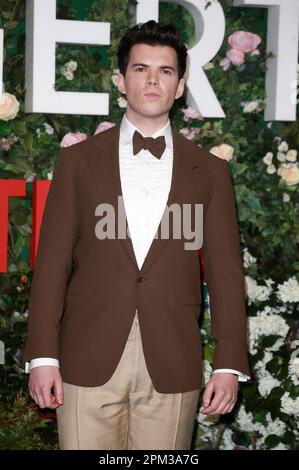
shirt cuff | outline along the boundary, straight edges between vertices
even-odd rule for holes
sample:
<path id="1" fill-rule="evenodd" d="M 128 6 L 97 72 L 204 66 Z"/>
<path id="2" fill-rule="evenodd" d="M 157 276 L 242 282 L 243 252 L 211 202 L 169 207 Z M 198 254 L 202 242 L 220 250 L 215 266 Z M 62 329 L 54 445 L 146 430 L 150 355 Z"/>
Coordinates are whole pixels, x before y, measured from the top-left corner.
<path id="1" fill-rule="evenodd" d="M 46 358 L 41 358 L 33 359 L 29 362 L 26 362 L 24 372 L 27 373 L 25 374 L 30 373 L 31 369 L 41 366 L 52 366 L 59 367 L 59 362 L 57 359 L 53 358 L 49 358 L 45 357 Z"/>
<path id="2" fill-rule="evenodd" d="M 232 373 L 238 375 L 238 381 L 242 382 L 246 382 L 246 381 L 250 380 L 250 378 L 249 376 L 238 371 L 233 369 L 217 369 L 212 372 L 214 373 L 221 373 L 223 372 L 228 373 Z"/>

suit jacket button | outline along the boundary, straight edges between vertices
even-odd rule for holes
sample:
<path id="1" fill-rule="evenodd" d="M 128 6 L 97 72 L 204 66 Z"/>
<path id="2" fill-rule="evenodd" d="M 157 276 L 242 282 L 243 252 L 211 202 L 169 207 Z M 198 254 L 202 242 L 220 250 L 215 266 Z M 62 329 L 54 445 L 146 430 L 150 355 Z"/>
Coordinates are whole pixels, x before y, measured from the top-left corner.
<path id="1" fill-rule="evenodd" d="M 147 278 L 143 276 L 140 276 L 137 281 L 139 283 L 143 282 L 143 281 L 147 280 Z"/>

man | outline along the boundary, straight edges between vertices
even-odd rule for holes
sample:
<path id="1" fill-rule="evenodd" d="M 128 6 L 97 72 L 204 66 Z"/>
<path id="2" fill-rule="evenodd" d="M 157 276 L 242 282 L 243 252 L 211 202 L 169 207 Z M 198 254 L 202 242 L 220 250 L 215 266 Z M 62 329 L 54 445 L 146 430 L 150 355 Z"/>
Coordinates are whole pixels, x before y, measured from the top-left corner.
<path id="1" fill-rule="evenodd" d="M 29 387 L 31 396 L 39 406 L 57 409 L 59 440 L 61 449 L 190 449 L 201 383 L 201 355 L 200 332 L 197 321 L 201 302 L 200 269 L 197 249 L 185 249 L 186 237 L 176 238 L 170 228 L 169 238 L 156 237 L 166 207 L 203 204 L 203 232 L 204 271 L 210 295 L 212 327 L 216 342 L 213 374 L 204 391 L 202 413 L 221 414 L 232 411 L 237 397 L 238 381 L 249 378 L 246 343 L 244 284 L 234 197 L 231 178 L 227 163 L 187 140 L 170 126 L 169 113 L 174 101 L 183 95 L 187 51 L 175 27 L 151 21 L 131 28 L 121 40 L 118 51 L 119 77 L 118 90 L 126 95 L 127 109 L 121 123 L 84 141 L 61 150 L 55 169 L 44 212 L 29 304 L 29 330 L 23 361 L 31 361 Z M 105 237 L 101 235 L 103 208 L 110 214 L 109 207 L 115 209 L 115 232 Z M 118 196 L 122 196 L 130 236 L 119 236 L 122 220 Z M 106 220 L 110 231 L 111 217 Z"/>

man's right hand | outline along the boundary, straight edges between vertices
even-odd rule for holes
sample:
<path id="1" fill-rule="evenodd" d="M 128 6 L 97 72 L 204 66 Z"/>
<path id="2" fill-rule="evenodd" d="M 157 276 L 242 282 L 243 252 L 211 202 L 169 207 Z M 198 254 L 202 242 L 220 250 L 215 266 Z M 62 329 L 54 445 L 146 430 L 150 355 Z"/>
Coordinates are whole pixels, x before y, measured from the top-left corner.
<path id="1" fill-rule="evenodd" d="M 63 386 L 59 368 L 54 366 L 38 366 L 40 367 L 35 367 L 30 371 L 29 386 L 30 395 L 38 406 L 41 408 L 50 408 L 55 409 L 63 404 Z M 54 386 L 54 395 L 52 394 L 51 390 Z"/>

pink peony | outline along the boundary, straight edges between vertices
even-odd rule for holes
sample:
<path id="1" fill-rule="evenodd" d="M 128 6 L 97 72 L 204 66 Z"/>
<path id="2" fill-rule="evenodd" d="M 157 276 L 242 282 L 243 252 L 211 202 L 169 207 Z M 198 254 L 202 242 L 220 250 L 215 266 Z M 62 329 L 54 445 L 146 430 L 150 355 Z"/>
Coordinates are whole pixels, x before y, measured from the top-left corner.
<path id="1" fill-rule="evenodd" d="M 221 59 L 219 63 L 223 70 L 224 71 L 228 70 L 229 69 L 231 64 L 230 60 L 226 57 L 222 59 Z"/>
<path id="2" fill-rule="evenodd" d="M 115 126 L 115 123 L 107 121 L 102 121 L 98 126 L 94 134 L 94 135 L 102 132 L 110 128 Z"/>
<path id="3" fill-rule="evenodd" d="M 88 138 L 87 134 L 79 132 L 74 133 L 68 132 L 63 138 L 60 144 L 60 147 L 65 147 L 70 146 L 79 142 L 87 139 Z"/>
<path id="4" fill-rule="evenodd" d="M 244 63 L 245 59 L 245 57 L 244 53 L 236 49 L 230 49 L 226 54 L 227 57 L 232 64 L 238 66 Z"/>
<path id="5" fill-rule="evenodd" d="M 256 49 L 257 47 L 261 42 L 261 37 L 256 34 L 249 32 L 243 31 L 239 30 L 241 31 L 236 31 L 229 36 L 228 39 L 228 43 L 232 49 L 236 49 L 244 53 L 246 52 L 250 52 Z"/>

